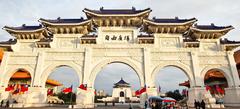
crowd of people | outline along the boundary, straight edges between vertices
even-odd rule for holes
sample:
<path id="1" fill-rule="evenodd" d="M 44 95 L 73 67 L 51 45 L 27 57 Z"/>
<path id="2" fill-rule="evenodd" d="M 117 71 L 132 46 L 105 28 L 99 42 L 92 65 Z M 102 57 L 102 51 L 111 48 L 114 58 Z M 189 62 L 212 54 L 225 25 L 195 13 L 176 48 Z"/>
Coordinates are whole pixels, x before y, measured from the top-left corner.
<path id="1" fill-rule="evenodd" d="M 202 109 L 200 108 L 205 109 L 205 103 L 203 99 L 201 102 L 195 100 L 194 103 L 194 107 L 197 109 Z"/>
<path id="2" fill-rule="evenodd" d="M 1 107 L 3 107 L 8 108 L 10 103 L 9 104 L 9 100 L 8 99 L 5 103 L 5 107 L 4 104 L 4 100 L 2 100 L 0 106 Z"/>

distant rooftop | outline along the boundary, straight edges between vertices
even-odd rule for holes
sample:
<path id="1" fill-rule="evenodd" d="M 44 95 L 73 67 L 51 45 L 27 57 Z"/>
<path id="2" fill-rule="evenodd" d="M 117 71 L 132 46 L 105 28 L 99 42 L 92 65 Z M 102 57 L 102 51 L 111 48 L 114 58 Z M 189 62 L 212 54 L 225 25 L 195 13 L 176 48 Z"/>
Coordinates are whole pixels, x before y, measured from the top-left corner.
<path id="1" fill-rule="evenodd" d="M 83 10 L 84 12 L 87 11 L 99 14 L 135 14 L 140 13 L 146 11 L 151 11 L 151 9 L 149 8 L 142 10 L 136 10 L 133 6 L 132 9 L 105 9 L 102 7 L 101 6 L 100 10 L 91 10 L 86 8 Z"/>
<path id="2" fill-rule="evenodd" d="M 150 20 L 157 23 L 184 23 L 190 21 L 197 21 L 197 19 L 196 18 L 186 19 L 180 19 L 177 17 L 170 19 L 172 18 L 168 19 L 164 18 L 166 19 L 163 18 L 158 18 L 154 17 Z"/>
<path id="3" fill-rule="evenodd" d="M 129 86 L 130 84 L 126 82 L 121 78 L 122 79 L 118 82 L 114 84 L 114 88 L 119 87 L 131 87 Z"/>
<path id="4" fill-rule="evenodd" d="M 195 24 L 194 27 L 198 29 L 207 30 L 218 30 L 230 28 L 234 28 L 230 25 L 231 26 L 217 26 L 212 23 L 211 25 L 201 25 Z"/>
<path id="5" fill-rule="evenodd" d="M 2 29 L 7 29 L 20 30 L 35 30 L 43 28 L 43 26 L 42 25 L 34 26 L 28 26 L 25 24 L 21 25 L 23 26 L 15 27 L 10 27 L 6 26 Z"/>
<path id="6" fill-rule="evenodd" d="M 80 23 L 88 20 L 89 19 L 85 19 L 81 17 L 82 18 L 76 19 L 63 19 L 59 17 L 56 19 L 45 19 L 41 18 L 38 20 L 43 21 L 44 21 L 52 23 Z"/>

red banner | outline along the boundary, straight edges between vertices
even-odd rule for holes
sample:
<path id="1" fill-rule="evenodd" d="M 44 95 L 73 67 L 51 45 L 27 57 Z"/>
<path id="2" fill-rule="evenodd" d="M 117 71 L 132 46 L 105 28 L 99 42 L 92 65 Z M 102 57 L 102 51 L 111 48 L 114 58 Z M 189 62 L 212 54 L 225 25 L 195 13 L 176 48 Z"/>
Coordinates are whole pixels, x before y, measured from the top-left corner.
<path id="1" fill-rule="evenodd" d="M 72 85 L 71 87 L 63 89 L 63 91 L 61 92 L 67 93 L 72 92 Z"/>
<path id="2" fill-rule="evenodd" d="M 87 85 L 86 84 L 82 84 L 78 87 L 83 90 L 87 90 Z"/>

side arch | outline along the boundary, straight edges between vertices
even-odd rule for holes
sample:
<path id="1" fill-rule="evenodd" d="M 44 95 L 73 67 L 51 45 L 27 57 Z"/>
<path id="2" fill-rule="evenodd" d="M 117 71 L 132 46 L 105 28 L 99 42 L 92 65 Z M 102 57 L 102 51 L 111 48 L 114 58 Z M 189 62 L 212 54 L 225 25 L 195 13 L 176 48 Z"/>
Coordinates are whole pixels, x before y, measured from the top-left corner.
<path id="1" fill-rule="evenodd" d="M 24 69 L 24 70 L 28 71 L 31 76 L 31 85 L 33 81 L 34 71 L 34 69 L 32 67 L 28 66 L 15 66 L 13 67 L 9 67 L 5 74 L 3 75 L 3 79 L 2 83 L 3 81 L 3 86 L 6 87 L 7 87 L 8 83 L 10 79 L 13 75 L 15 73 L 20 69 Z"/>
<path id="2" fill-rule="evenodd" d="M 204 87 L 204 78 L 207 72 L 210 70 L 217 70 L 221 72 L 221 74 L 222 72 L 225 77 L 228 83 L 228 87 L 234 86 L 233 85 L 233 80 L 231 76 L 231 72 L 228 68 L 220 66 L 221 67 L 215 66 L 206 66 L 201 72 L 201 78 L 203 78 L 202 80 L 203 82 L 202 83 Z"/>
<path id="3" fill-rule="evenodd" d="M 151 79 L 152 81 L 151 86 L 155 86 L 155 81 L 154 83 L 155 79 L 155 76 L 156 78 L 157 74 L 162 68 L 170 66 L 176 67 L 182 70 L 188 78 L 190 82 L 190 87 L 196 86 L 195 85 L 194 77 L 192 72 L 188 66 L 186 66 L 186 65 L 179 62 L 172 62 L 170 63 L 162 63 L 154 67 L 154 68 L 151 74 Z"/>
<path id="4" fill-rule="evenodd" d="M 93 68 L 91 72 L 87 81 L 88 81 L 88 84 L 89 86 L 94 88 L 94 82 L 98 73 L 107 65 L 113 63 L 122 63 L 127 65 L 133 69 L 136 73 L 139 78 L 141 88 L 142 87 L 143 87 L 145 83 L 145 79 L 142 71 L 135 63 L 128 59 L 120 58 L 113 58 L 109 59 L 103 60 L 100 62 L 95 66 Z"/>
<path id="5" fill-rule="evenodd" d="M 41 74 L 40 80 L 41 82 L 41 86 L 44 87 L 45 87 L 45 83 L 47 80 L 47 79 L 52 72 L 57 68 L 59 67 L 66 66 L 71 68 L 75 70 L 74 71 L 77 73 L 79 80 L 79 84 L 81 84 L 83 79 L 82 80 L 83 75 L 82 70 L 82 66 L 80 66 L 71 62 L 66 62 L 62 63 L 54 63 L 45 68 Z"/>
<path id="6" fill-rule="evenodd" d="M 239 46 L 235 48 L 231 51 L 232 53 L 236 52 L 240 50 L 240 46 Z"/>

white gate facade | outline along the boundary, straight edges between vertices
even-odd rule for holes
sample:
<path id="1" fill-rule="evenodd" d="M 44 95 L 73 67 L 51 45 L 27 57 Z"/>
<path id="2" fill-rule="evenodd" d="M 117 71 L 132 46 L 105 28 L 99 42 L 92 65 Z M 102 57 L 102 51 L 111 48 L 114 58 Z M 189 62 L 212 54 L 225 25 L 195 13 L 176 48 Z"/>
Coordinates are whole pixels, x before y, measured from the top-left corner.
<path id="1" fill-rule="evenodd" d="M 40 19 L 41 26 L 28 26 L 24 25 L 21 27 L 5 27 L 3 28 L 16 38 L 17 44 L 7 45 L 11 47 L 11 51 L 5 51 L 3 57 L 0 68 L 0 88 L 1 99 L 7 98 L 8 94 L 5 90 L 12 75 L 19 69 L 25 69 L 30 73 L 32 78 L 31 85 L 24 101 L 25 106 L 40 106 L 46 103 L 47 93 L 45 86 L 45 82 L 52 71 L 59 66 L 68 66 L 74 69 L 77 73 L 79 77 L 79 83 L 87 84 L 88 90 L 86 91 L 78 89 L 77 96 L 77 103 L 76 107 L 81 107 L 85 108 L 94 106 L 94 82 L 97 75 L 103 67 L 111 63 L 120 62 L 128 65 L 136 71 L 140 81 L 141 87 L 147 86 L 147 93 L 142 96 L 142 103 L 146 97 L 143 96 L 157 95 L 157 89 L 154 83 L 156 75 L 161 68 L 168 66 L 174 66 L 183 70 L 187 76 L 190 82 L 189 97 L 188 105 L 192 105 L 195 99 L 201 99 L 205 92 L 204 83 L 204 77 L 207 71 L 213 69 L 220 70 L 226 78 L 229 86 L 226 90 L 225 101 L 226 105 L 240 105 L 240 90 L 240 82 L 234 59 L 232 50 L 239 44 L 221 43 L 220 38 L 233 28 L 231 26 L 225 27 L 220 27 L 213 25 L 192 25 L 198 20 L 194 19 L 180 19 L 176 18 L 172 19 L 148 19 L 151 9 L 139 10 L 134 9 L 126 10 L 107 10 L 102 8 L 99 10 L 94 10 L 84 9 L 88 19 L 63 19 L 59 18 L 55 20 Z"/>

